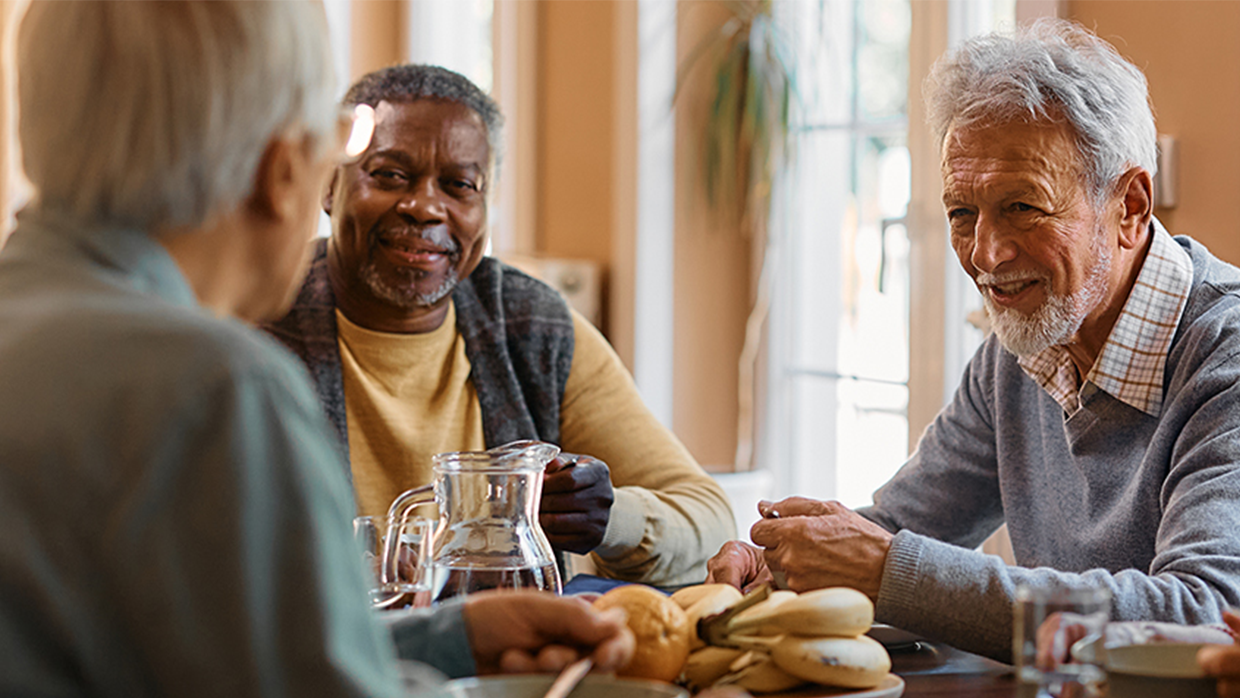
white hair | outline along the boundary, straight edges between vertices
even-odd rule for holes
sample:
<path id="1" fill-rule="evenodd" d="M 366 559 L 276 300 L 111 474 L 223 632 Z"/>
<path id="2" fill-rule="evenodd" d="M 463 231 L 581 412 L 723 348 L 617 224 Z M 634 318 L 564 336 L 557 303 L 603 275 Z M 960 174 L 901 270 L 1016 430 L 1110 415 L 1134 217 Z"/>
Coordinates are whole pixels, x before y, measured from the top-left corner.
<path id="1" fill-rule="evenodd" d="M 87 2 L 32 2 L 18 33 L 19 132 L 26 175 L 36 189 L 36 205 L 91 223 L 130 226 L 145 230 L 200 225 L 212 215 L 239 205 L 253 187 L 260 158 L 272 137 L 303 133 L 324 144 L 335 127 L 334 76 L 321 3 L 237 1 Z"/>
<path id="2" fill-rule="evenodd" d="M 1109 44 L 1074 22 L 1056 19 L 1041 19 L 1010 34 L 993 33 L 969 40 L 937 61 L 923 87 L 929 121 L 940 147 L 949 129 L 1016 121 L 1066 121 L 1071 128 L 1094 201 L 1099 202 L 1120 175 L 1133 165 L 1157 173 L 1156 147 L 1157 135 L 1144 75 Z"/>

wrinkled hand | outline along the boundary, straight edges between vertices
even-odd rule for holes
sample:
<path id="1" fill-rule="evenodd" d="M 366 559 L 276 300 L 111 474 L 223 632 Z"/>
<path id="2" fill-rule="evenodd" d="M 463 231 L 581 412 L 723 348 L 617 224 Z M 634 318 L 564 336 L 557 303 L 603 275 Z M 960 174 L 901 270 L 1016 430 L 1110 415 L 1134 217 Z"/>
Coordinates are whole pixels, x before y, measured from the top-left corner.
<path id="1" fill-rule="evenodd" d="M 773 579 L 764 557 L 762 549 L 741 541 L 728 541 L 707 563 L 708 574 L 705 583 L 721 583 L 730 584 L 745 592 L 763 583 L 772 583 Z"/>
<path id="2" fill-rule="evenodd" d="M 1049 672 L 1054 671 L 1061 665 L 1076 661 L 1071 652 L 1073 645 L 1088 636 L 1089 632 L 1087 627 L 1073 618 L 1075 614 L 1056 612 L 1047 616 L 1035 633 L 1036 652 L 1034 664 L 1040 670 Z M 1086 695 L 1084 687 L 1080 683 L 1066 682 L 1057 686 L 1045 688 L 1045 692 L 1055 698 L 1082 698 Z"/>
<path id="3" fill-rule="evenodd" d="M 631 659 L 635 644 L 622 610 L 614 608 L 601 613 L 581 599 L 557 596 L 547 592 L 527 590 L 493 590 L 470 595 L 466 601 L 463 611 L 466 628 L 479 674 L 549 672 L 556 672 L 583 656 L 590 656 L 594 662 L 593 672 L 610 672 L 622 667 Z"/>
<path id="4" fill-rule="evenodd" d="M 1042 671 L 1054 671 L 1059 665 L 1072 662 L 1071 649 L 1074 644 L 1087 636 L 1088 630 L 1085 625 L 1067 620 L 1064 613 L 1057 612 L 1048 615 L 1036 631 L 1036 647 L 1035 666 Z"/>
<path id="5" fill-rule="evenodd" d="M 877 599 L 884 566 L 893 535 L 886 530 L 835 501 L 821 501 L 792 496 L 777 503 L 761 502 L 758 508 L 765 518 L 752 526 L 750 532 L 753 543 L 765 548 L 764 554 L 767 567 L 782 570 L 788 587 L 799 592 L 833 586 L 847 586 L 863 592 L 873 600 Z"/>
<path id="6" fill-rule="evenodd" d="M 558 550 L 582 554 L 588 553 L 601 543 L 607 528 L 614 495 L 608 467 L 604 462 L 589 456 L 562 453 L 547 466 L 544 480 L 539 522 L 552 546 Z"/>
<path id="7" fill-rule="evenodd" d="M 1206 674 L 1217 678 L 1217 692 L 1220 698 L 1240 698 L 1240 616 L 1234 611 L 1225 611 L 1224 620 L 1233 635 L 1238 639 L 1230 645 L 1220 645 L 1204 647 L 1198 652 L 1197 659 L 1198 663 Z"/>

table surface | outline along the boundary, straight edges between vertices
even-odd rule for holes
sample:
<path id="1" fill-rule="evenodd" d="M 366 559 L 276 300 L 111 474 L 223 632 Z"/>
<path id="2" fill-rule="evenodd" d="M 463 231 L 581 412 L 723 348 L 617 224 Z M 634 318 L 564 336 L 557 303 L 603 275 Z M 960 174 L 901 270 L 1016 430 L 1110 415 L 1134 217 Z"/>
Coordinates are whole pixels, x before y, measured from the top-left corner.
<path id="1" fill-rule="evenodd" d="M 903 695 L 908 698 L 939 696 L 951 696 L 963 698 L 1007 698 L 1016 695 L 1017 685 L 1012 667 L 983 657 L 938 644 L 922 643 L 919 651 L 892 654 L 893 672 L 905 679 L 906 687 Z"/>

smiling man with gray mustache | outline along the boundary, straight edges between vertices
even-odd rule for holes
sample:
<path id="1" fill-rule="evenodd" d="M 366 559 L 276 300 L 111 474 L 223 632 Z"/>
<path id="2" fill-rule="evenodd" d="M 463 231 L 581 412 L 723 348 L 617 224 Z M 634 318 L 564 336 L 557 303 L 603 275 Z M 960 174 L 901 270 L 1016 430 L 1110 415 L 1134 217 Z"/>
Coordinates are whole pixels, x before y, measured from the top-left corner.
<path id="1" fill-rule="evenodd" d="M 1069 21 L 1042 21 L 1011 35 L 994 34 L 971 40 L 939 61 L 926 84 L 927 111 L 942 149 L 943 197 L 953 251 L 982 294 L 995 331 L 972 358 L 955 396 L 923 435 L 911 459 L 874 496 L 874 505 L 853 512 L 840 504 L 797 498 L 759 506 L 764 518 L 750 530 L 754 546 L 730 542 L 709 564 L 712 580 L 748 586 L 770 578 L 776 569 L 795 591 L 838 585 L 857 587 L 875 600 L 877 620 L 1003 660 L 1011 659 L 1013 597 L 1018 584 L 1055 587 L 1090 585 L 1110 589 L 1113 620 L 1212 623 L 1240 600 L 1240 272 L 1188 237 L 1172 237 L 1152 215 L 1156 132 L 1143 75 L 1105 42 Z M 975 549 L 1005 522 L 1011 535 L 1015 566 Z"/>
<path id="2" fill-rule="evenodd" d="M 406 65 L 380 70 L 363 77 L 349 90 L 344 102 L 374 108 L 375 128 L 370 143 L 355 161 L 338 168 L 323 206 L 332 218 L 332 238 L 319 242 L 310 274 L 289 316 L 267 328 L 305 361 L 348 453 L 355 495 L 361 515 L 384 515 L 398 493 L 431 482 L 431 456 L 438 452 L 489 449 L 517 439 L 549 440 L 578 455 L 563 454 L 547 467 L 539 520 L 555 550 L 590 555 L 602 576 L 669 586 L 700 582 L 709 556 L 734 535 L 735 525 L 726 496 L 679 442 L 644 406 L 629 374 L 604 338 L 553 289 L 486 255 L 487 206 L 503 120 L 494 101 L 463 76 L 434 66 Z"/>
<path id="3" fill-rule="evenodd" d="M 1095 230 L 1091 254 L 1095 258 L 1089 275 L 1079 289 L 1072 293 L 1062 294 L 1050 291 L 1042 304 L 1031 313 L 1026 314 L 1002 304 L 996 297 L 1011 296 L 1037 284 L 1049 286 L 1053 279 L 1049 274 L 1024 272 L 979 273 L 974 280 L 982 296 L 985 309 L 993 332 L 1006 349 L 1019 356 L 1035 355 L 1054 345 L 1068 343 L 1080 329 L 1089 310 L 1101 300 L 1107 288 L 1107 277 L 1112 271 L 1112 258 L 1105 229 Z"/>

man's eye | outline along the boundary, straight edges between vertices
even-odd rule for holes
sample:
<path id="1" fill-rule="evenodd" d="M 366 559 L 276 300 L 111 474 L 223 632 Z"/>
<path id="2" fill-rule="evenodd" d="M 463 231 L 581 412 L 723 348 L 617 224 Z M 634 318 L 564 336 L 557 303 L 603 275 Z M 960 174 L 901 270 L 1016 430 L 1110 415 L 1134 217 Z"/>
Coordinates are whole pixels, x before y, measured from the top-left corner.
<path id="1" fill-rule="evenodd" d="M 378 169 L 370 172 L 371 177 L 385 184 L 399 184 L 407 180 L 404 174 L 398 171 L 389 169 Z"/>
<path id="2" fill-rule="evenodd" d="M 449 186 L 458 190 L 476 192 L 480 191 L 479 185 L 470 180 L 460 179 L 449 180 Z"/>
<path id="3" fill-rule="evenodd" d="M 948 210 L 947 215 L 949 221 L 958 221 L 972 215 L 972 213 L 969 209 L 963 208 L 953 208 Z"/>
<path id="4" fill-rule="evenodd" d="M 1037 210 L 1034 206 L 1021 202 L 1016 202 L 1012 207 L 1014 211 L 1022 213 L 1033 212 Z"/>

